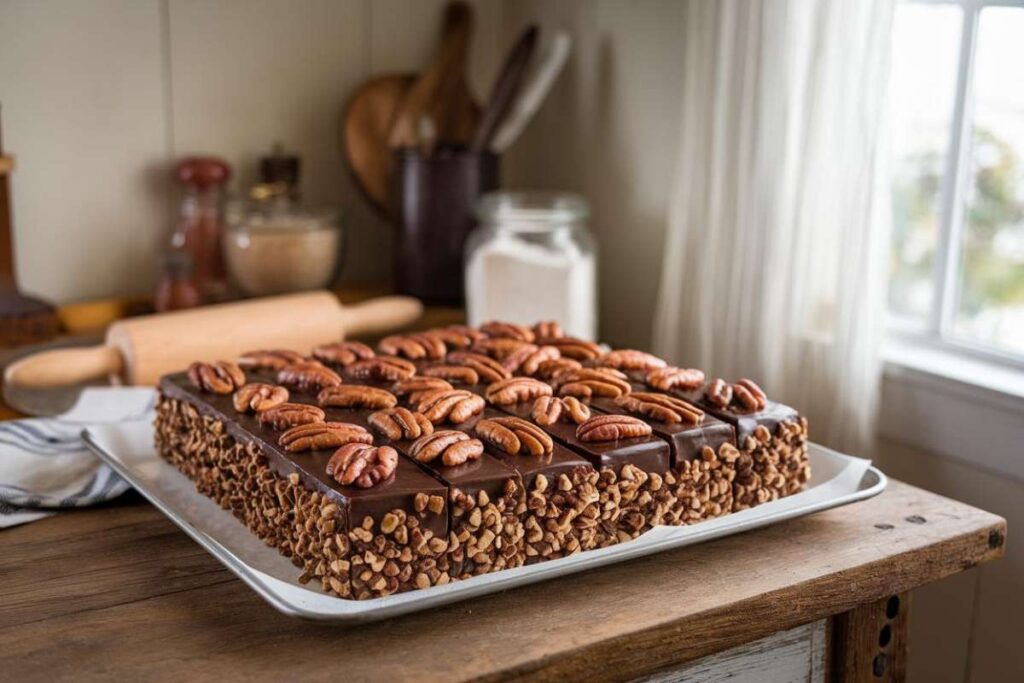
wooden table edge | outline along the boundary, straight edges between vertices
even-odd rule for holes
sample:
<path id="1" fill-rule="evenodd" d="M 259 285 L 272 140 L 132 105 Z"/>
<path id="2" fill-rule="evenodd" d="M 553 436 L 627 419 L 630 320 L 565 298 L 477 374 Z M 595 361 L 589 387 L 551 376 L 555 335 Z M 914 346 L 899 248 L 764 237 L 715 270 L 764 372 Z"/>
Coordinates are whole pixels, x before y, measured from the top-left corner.
<path id="1" fill-rule="evenodd" d="M 629 661 L 629 676 L 648 675 L 747 643 L 777 632 L 840 614 L 866 603 L 882 600 L 997 559 L 1005 553 L 1006 519 L 990 513 L 984 513 L 990 519 L 977 529 L 890 557 L 841 571 L 829 576 L 809 580 L 720 607 L 693 613 L 651 628 L 623 634 L 526 664 L 490 672 L 482 676 L 464 679 L 481 682 L 518 680 L 551 681 L 585 678 L 589 681 L 621 680 L 622 669 L 613 666 L 618 661 Z M 838 581 L 851 580 L 857 576 L 858 597 L 835 601 L 835 593 L 826 590 Z M 897 575 L 883 575 L 873 569 L 890 566 L 898 558 L 919 560 Z M 700 624 L 703 634 L 696 639 L 688 626 Z M 737 613 L 745 615 L 743 628 L 735 628 Z M 780 606 L 803 604 L 801 609 L 779 610 Z M 926 561 L 926 556 L 940 558 L 939 562 Z"/>

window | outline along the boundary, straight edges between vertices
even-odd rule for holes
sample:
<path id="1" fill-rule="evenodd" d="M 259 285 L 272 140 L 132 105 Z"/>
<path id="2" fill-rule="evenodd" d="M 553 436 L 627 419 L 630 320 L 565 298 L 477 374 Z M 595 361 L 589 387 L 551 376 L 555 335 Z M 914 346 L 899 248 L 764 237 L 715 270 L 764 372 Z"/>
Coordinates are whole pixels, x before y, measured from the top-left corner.
<path id="1" fill-rule="evenodd" d="M 1024 0 L 907 0 L 897 5 L 893 31 L 892 77 L 890 82 L 893 230 L 890 272 L 889 309 L 895 329 L 931 342 L 1024 364 Z"/>

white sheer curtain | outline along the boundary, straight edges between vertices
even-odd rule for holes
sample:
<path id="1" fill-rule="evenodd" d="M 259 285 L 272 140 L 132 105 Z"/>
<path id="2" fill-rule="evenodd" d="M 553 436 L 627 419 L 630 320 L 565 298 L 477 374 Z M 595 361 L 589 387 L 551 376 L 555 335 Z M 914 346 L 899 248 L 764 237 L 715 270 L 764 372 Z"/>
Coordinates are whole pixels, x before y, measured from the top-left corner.
<path id="1" fill-rule="evenodd" d="M 888 188 L 884 149 L 884 114 L 893 0 L 689 0 L 680 52 L 683 70 L 682 119 L 662 275 L 654 325 L 655 351 L 674 362 L 728 378 L 747 376 L 759 381 L 771 397 L 799 408 L 810 419 L 812 439 L 858 453 L 872 439 L 880 371 L 876 350 L 883 315 L 888 215 Z"/>

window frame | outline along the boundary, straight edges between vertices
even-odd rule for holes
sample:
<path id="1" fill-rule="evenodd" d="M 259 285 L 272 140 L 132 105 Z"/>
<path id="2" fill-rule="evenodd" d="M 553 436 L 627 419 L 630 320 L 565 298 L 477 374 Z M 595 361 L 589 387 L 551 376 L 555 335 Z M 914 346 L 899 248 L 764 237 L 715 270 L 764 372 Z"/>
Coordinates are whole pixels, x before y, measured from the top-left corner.
<path id="1" fill-rule="evenodd" d="M 956 84 L 945 166 L 941 185 L 939 207 L 940 215 L 935 267 L 932 273 L 932 296 L 931 308 L 924 325 L 890 312 L 888 318 L 888 332 L 902 341 L 921 344 L 927 347 L 954 352 L 1001 365 L 1024 369 L 1024 354 L 953 336 L 953 325 L 959 302 L 959 281 L 963 264 L 963 239 L 966 226 L 964 198 L 971 181 L 968 155 L 973 147 L 973 84 L 979 20 L 982 10 L 991 7 L 1015 7 L 1024 9 L 1024 0 L 899 0 L 906 4 L 955 6 L 960 8 L 962 13 Z"/>

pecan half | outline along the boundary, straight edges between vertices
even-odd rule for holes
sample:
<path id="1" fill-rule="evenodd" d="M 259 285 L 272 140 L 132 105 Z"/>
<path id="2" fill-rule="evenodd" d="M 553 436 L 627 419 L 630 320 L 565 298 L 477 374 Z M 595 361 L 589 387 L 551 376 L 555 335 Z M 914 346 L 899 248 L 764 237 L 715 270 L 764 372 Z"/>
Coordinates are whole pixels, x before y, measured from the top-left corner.
<path id="1" fill-rule="evenodd" d="M 328 363 L 332 363 L 346 367 L 359 360 L 372 358 L 376 355 L 371 347 L 360 342 L 348 341 L 343 342 L 319 345 L 313 349 L 312 354 L 316 359 Z"/>
<path id="2" fill-rule="evenodd" d="M 744 412 L 756 412 L 764 409 L 767 402 L 767 398 L 764 392 L 756 383 L 751 380 L 743 378 L 737 381 L 733 386 L 733 399 L 741 405 Z"/>
<path id="3" fill-rule="evenodd" d="M 359 443 L 372 444 L 373 439 L 371 434 L 361 426 L 353 424 L 337 422 L 321 422 L 294 426 L 283 432 L 279 438 L 278 443 L 288 452 L 299 452 L 339 447 L 349 443 Z"/>
<path id="4" fill-rule="evenodd" d="M 429 377 L 415 376 L 408 379 L 400 381 L 393 386 L 391 390 L 396 396 L 406 398 L 410 403 L 415 404 L 419 402 L 425 393 L 438 390 L 449 390 L 454 388 L 447 380 L 435 377 Z"/>
<path id="5" fill-rule="evenodd" d="M 579 398 L 588 399 L 594 396 L 614 398 L 630 393 L 631 386 L 622 373 L 610 368 L 585 368 L 569 372 L 557 376 L 559 396 L 574 396 Z"/>
<path id="6" fill-rule="evenodd" d="M 550 455 L 553 449 L 553 442 L 550 436 L 537 426 L 523 419 L 513 416 L 484 419 L 479 421 L 475 428 L 475 433 L 483 440 L 489 442 L 508 454 L 515 455 L 521 452 L 534 456 Z"/>
<path id="7" fill-rule="evenodd" d="M 463 432 L 451 430 L 443 430 L 424 436 L 417 440 L 410 446 L 409 455 L 419 462 L 431 462 L 439 457 L 446 466 L 456 466 L 481 457 L 484 449 L 482 442 Z"/>
<path id="8" fill-rule="evenodd" d="M 498 361 L 486 355 L 470 351 L 457 351 L 448 354 L 446 361 L 449 364 L 467 367 L 474 370 L 478 375 L 480 382 L 487 384 L 511 377 L 511 373 Z"/>
<path id="9" fill-rule="evenodd" d="M 396 381 L 408 379 L 416 373 L 416 366 L 408 360 L 391 356 L 378 356 L 374 358 L 357 361 L 346 368 L 349 375 L 355 379 L 367 381 Z"/>
<path id="10" fill-rule="evenodd" d="M 399 356 L 413 360 L 426 359 L 438 360 L 444 357 L 446 350 L 444 343 L 437 337 L 426 333 L 413 333 L 415 334 L 393 335 L 386 337 L 379 342 L 378 347 L 382 353 L 395 356 Z"/>
<path id="11" fill-rule="evenodd" d="M 732 386 L 720 378 L 715 378 L 709 383 L 705 389 L 705 399 L 711 404 L 720 408 L 727 408 L 732 401 L 733 395 L 733 391 Z"/>
<path id="12" fill-rule="evenodd" d="M 212 363 L 193 362 L 189 367 L 187 373 L 190 382 L 199 389 L 217 394 L 228 394 L 243 386 L 246 382 L 245 374 L 237 364 L 227 361 L 217 361 Z"/>
<path id="13" fill-rule="evenodd" d="M 536 399 L 533 406 L 532 413 L 532 419 L 540 425 L 549 426 L 561 421 L 581 424 L 591 417 L 591 412 L 588 406 L 584 404 L 575 397 L 566 397 L 562 398 L 551 396 L 543 396 Z"/>
<path id="14" fill-rule="evenodd" d="M 284 387 L 263 383 L 249 383 L 239 388 L 233 395 L 233 404 L 236 411 L 241 413 L 252 412 L 260 412 L 281 405 L 289 400 L 289 391 Z"/>
<path id="15" fill-rule="evenodd" d="M 471 329 L 464 326 L 450 326 L 443 328 L 433 328 L 423 333 L 441 341 L 448 349 L 459 349 L 468 348 L 476 341 L 484 336 L 475 330 L 471 333 L 466 331 Z"/>
<path id="16" fill-rule="evenodd" d="M 308 360 L 296 364 L 290 365 L 279 371 L 277 377 L 278 383 L 302 392 L 313 392 L 328 387 L 337 386 L 342 383 L 342 378 L 334 371 L 315 360 Z"/>
<path id="17" fill-rule="evenodd" d="M 599 415 L 591 418 L 577 427 L 576 436 L 582 442 L 600 442 L 642 437 L 652 435 L 652 429 L 650 425 L 634 417 L 618 415 Z"/>
<path id="18" fill-rule="evenodd" d="M 500 338 L 513 339 L 526 342 L 533 342 L 535 338 L 534 332 L 529 327 L 512 323 L 500 321 L 490 321 L 480 326 L 480 331 L 492 338 Z"/>
<path id="19" fill-rule="evenodd" d="M 597 360 L 599 366 L 623 370 L 641 370 L 648 371 L 654 369 L 667 367 L 667 363 L 662 359 L 647 352 L 631 349 L 619 349 L 611 351 Z"/>
<path id="20" fill-rule="evenodd" d="M 535 324 L 532 329 L 536 339 L 555 339 L 565 337 L 564 332 L 557 321 L 540 321 Z"/>
<path id="21" fill-rule="evenodd" d="M 507 355 L 502 358 L 501 365 L 511 373 L 515 373 L 525 361 L 538 351 L 538 347 L 531 343 L 524 342 Z"/>
<path id="22" fill-rule="evenodd" d="M 325 412 L 318 407 L 306 404 L 292 403 L 284 403 L 274 407 L 257 413 L 257 420 L 261 426 L 269 426 L 276 430 L 282 430 L 299 425 L 323 422 L 325 418 Z"/>
<path id="23" fill-rule="evenodd" d="M 556 360 L 545 361 L 539 364 L 535 376 L 545 380 L 554 380 L 566 372 L 581 369 L 582 365 L 579 361 L 572 359 L 563 357 Z"/>
<path id="24" fill-rule="evenodd" d="M 563 357 L 584 361 L 598 359 L 603 353 L 601 347 L 593 342 L 572 337 L 562 337 L 560 338 L 541 338 L 537 340 L 537 344 L 554 346 L 559 349 Z"/>
<path id="25" fill-rule="evenodd" d="M 360 488 L 370 488 L 392 476 L 397 468 L 398 452 L 389 446 L 376 446 L 360 443 L 350 443 L 339 448 L 330 459 L 326 467 L 327 474 L 343 485 L 354 485 Z"/>
<path id="26" fill-rule="evenodd" d="M 615 399 L 616 405 L 631 413 L 669 424 L 681 423 L 691 426 L 699 425 L 703 421 L 704 412 L 680 399 L 663 394 L 643 392 L 635 392 Z"/>
<path id="27" fill-rule="evenodd" d="M 238 365 L 243 368 L 253 370 L 264 369 L 279 370 L 285 367 L 305 360 L 304 356 L 294 351 L 279 349 L 277 350 L 259 350 L 246 352 L 237 359 Z"/>
<path id="28" fill-rule="evenodd" d="M 416 405 L 416 409 L 435 425 L 447 421 L 455 424 L 459 424 L 482 412 L 485 406 L 484 399 L 478 395 L 465 390 L 449 389 L 427 392 L 422 395 Z"/>
<path id="29" fill-rule="evenodd" d="M 479 383 L 479 376 L 477 372 L 471 368 L 463 366 L 453 365 L 437 365 L 421 369 L 420 374 L 425 376 L 445 379 L 451 383 L 473 385 Z"/>
<path id="30" fill-rule="evenodd" d="M 390 392 L 380 388 L 356 385 L 341 385 L 334 387 L 328 387 L 319 392 L 317 400 L 321 407 L 331 407 L 353 409 L 377 409 L 394 407 L 398 401 L 397 397 Z"/>
<path id="31" fill-rule="evenodd" d="M 700 388 L 705 383 L 705 375 L 703 371 L 696 369 L 670 367 L 658 368 L 649 371 L 646 376 L 645 381 L 647 385 L 654 389 L 667 392 L 676 389 L 690 391 Z"/>
<path id="32" fill-rule="evenodd" d="M 523 360 L 518 366 L 515 371 L 522 375 L 531 376 L 536 375 L 542 364 L 558 360 L 561 358 L 561 353 L 556 347 L 550 346 L 541 346 Z"/>
<path id="33" fill-rule="evenodd" d="M 488 402 L 495 405 L 512 405 L 519 402 L 532 401 L 539 397 L 552 395 L 553 391 L 549 385 L 536 379 L 527 377 L 514 377 L 489 384 L 485 391 L 485 396 Z"/>
<path id="34" fill-rule="evenodd" d="M 461 337 L 468 338 L 472 344 L 486 337 L 485 334 L 475 327 L 458 324 L 453 324 L 441 329 L 445 331 L 460 335 Z"/>
<path id="35" fill-rule="evenodd" d="M 409 440 L 416 439 L 424 435 L 432 434 L 434 430 L 433 424 L 422 414 L 403 407 L 394 407 L 371 413 L 367 418 L 368 422 L 373 429 L 390 440 L 404 439 Z"/>
<path id="36" fill-rule="evenodd" d="M 475 343 L 470 350 L 474 352 L 488 356 L 501 362 L 510 355 L 525 345 L 531 344 L 531 342 L 509 338 L 485 338 Z"/>

